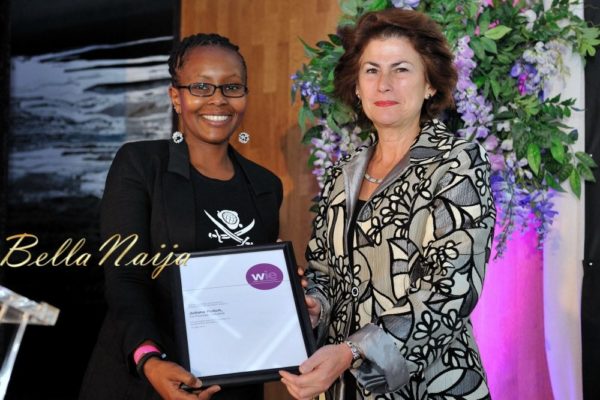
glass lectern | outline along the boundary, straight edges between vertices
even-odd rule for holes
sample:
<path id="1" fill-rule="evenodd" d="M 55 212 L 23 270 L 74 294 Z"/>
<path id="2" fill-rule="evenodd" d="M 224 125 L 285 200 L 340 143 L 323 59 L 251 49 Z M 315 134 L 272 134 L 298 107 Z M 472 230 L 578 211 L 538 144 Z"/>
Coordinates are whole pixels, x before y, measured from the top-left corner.
<path id="1" fill-rule="evenodd" d="M 17 325 L 12 339 L 8 345 L 0 371 L 0 399 L 4 398 L 19 348 L 26 328 L 28 324 L 53 326 L 56 322 L 59 314 L 59 309 L 43 302 L 38 303 L 16 293 L 0 285 L 0 324 L 13 324 Z"/>

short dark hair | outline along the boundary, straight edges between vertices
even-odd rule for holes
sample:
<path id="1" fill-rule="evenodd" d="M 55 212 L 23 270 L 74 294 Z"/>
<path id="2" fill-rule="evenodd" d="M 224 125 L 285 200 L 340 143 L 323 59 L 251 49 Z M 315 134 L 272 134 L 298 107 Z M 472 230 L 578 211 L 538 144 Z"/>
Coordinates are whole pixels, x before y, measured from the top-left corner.
<path id="1" fill-rule="evenodd" d="M 230 50 L 236 53 L 240 58 L 242 66 L 242 71 L 244 83 L 247 83 L 247 68 L 244 57 L 242 55 L 239 51 L 239 47 L 231 42 L 228 38 L 215 33 L 200 33 L 188 36 L 175 45 L 171 52 L 168 62 L 170 76 L 172 84 L 175 85 L 179 83 L 177 79 L 177 73 L 184 65 L 186 54 L 191 50 L 197 47 L 210 46 L 215 46 Z"/>
<path id="2" fill-rule="evenodd" d="M 335 68 L 334 83 L 334 95 L 357 113 L 359 125 L 366 127 L 371 125 L 359 104 L 355 91 L 358 77 L 360 59 L 364 50 L 370 41 L 374 39 L 397 38 L 406 37 L 414 48 L 420 55 L 424 63 L 426 78 L 430 85 L 436 90 L 436 94 L 424 103 L 421 112 L 421 122 L 434 118 L 446 109 L 454 106 L 453 93 L 458 77 L 453 61 L 453 55 L 449 48 L 447 41 L 438 24 L 421 12 L 410 10 L 392 8 L 381 11 L 368 13 L 362 16 L 355 26 L 342 26 L 338 30 L 345 51 Z"/>

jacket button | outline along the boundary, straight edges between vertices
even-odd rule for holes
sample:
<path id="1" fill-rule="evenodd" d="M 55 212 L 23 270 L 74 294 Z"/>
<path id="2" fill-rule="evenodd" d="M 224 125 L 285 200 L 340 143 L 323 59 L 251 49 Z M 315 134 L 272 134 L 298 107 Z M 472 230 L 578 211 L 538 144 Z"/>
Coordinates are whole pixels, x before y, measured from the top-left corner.
<path id="1" fill-rule="evenodd" d="M 357 297 L 359 294 L 359 290 L 355 285 L 353 288 L 352 286 L 351 292 L 352 296 Z"/>

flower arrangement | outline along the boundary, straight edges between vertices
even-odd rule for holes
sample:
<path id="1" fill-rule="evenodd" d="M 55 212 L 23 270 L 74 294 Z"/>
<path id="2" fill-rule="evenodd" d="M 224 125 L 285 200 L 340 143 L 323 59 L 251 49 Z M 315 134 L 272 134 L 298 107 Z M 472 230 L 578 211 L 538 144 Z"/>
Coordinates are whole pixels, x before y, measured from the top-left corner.
<path id="1" fill-rule="evenodd" d="M 341 0 L 342 15 L 339 25 L 354 24 L 363 13 L 394 7 L 416 9 L 426 13 L 441 26 L 453 49 L 459 78 L 454 95 L 456 110 L 444 116 L 445 123 L 460 136 L 480 142 L 488 152 L 492 167 L 491 183 L 498 211 L 496 242 L 497 256 L 501 256 L 508 239 L 515 230 L 529 226 L 533 217 L 540 247 L 556 214 L 552 202 L 555 192 L 564 192 L 562 184 L 567 181 L 572 192 L 579 198 L 582 180 L 594 181 L 592 170 L 597 165 L 588 154 L 572 150 L 579 133 L 562 122 L 576 110 L 574 99 L 562 99 L 560 95 L 549 97 L 552 86 L 563 82 L 569 71 L 563 60 L 570 51 L 584 57 L 594 55 L 600 32 L 573 13 L 574 0 L 554 0 L 546 10 L 541 1 L 511 0 Z M 311 149 L 309 164 L 318 181 L 322 185 L 327 168 L 360 145 L 369 133 L 361 131 L 351 110 L 332 97 L 334 67 L 343 52 L 340 37 L 330 33 L 328 40 L 319 41 L 314 48 L 303 42 L 305 52 L 311 60 L 292 76 L 292 102 L 298 95 L 302 103 L 298 117 L 304 141 Z"/>

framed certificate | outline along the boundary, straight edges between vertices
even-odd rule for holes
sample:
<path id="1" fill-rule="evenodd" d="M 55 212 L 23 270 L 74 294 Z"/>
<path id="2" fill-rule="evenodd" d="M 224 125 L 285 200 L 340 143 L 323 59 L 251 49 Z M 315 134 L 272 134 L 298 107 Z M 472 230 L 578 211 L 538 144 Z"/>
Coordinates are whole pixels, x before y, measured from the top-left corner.
<path id="1" fill-rule="evenodd" d="M 183 356 L 182 365 L 203 381 L 203 386 L 217 384 L 225 386 L 260 382 L 279 379 L 278 370 L 298 371 L 298 366 L 314 352 L 315 343 L 296 266 L 291 242 L 280 242 L 272 245 L 245 246 L 193 253 L 185 266 L 179 266 L 176 276 L 178 290 L 175 307 L 175 320 L 177 340 L 180 352 Z"/>

